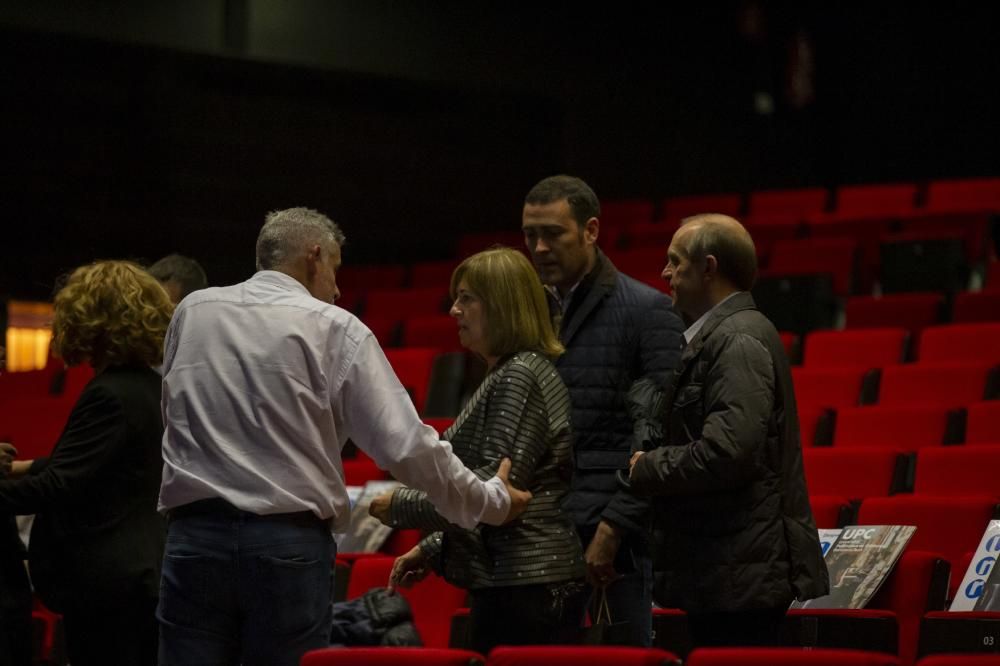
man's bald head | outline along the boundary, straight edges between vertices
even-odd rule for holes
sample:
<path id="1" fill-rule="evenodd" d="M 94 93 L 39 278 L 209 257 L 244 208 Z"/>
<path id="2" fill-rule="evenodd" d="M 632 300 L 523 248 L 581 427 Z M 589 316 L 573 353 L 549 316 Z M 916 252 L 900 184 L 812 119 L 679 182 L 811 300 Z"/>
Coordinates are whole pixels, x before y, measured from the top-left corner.
<path id="1" fill-rule="evenodd" d="M 690 259 L 700 261 L 712 254 L 716 259 L 719 273 L 733 284 L 735 288 L 742 291 L 749 291 L 755 282 L 757 271 L 756 251 L 752 238 L 743 225 L 734 218 L 720 214 L 701 214 L 683 219 L 678 235 L 684 251 Z"/>

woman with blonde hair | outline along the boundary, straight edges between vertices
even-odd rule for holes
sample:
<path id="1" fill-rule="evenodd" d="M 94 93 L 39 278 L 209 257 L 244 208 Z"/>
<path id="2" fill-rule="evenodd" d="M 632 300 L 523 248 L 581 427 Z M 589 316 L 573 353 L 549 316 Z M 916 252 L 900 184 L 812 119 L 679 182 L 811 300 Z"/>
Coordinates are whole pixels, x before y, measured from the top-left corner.
<path id="1" fill-rule="evenodd" d="M 85 387 L 49 457 L 36 460 L 17 477 L 0 481 L 0 511 L 37 515 L 30 535 L 29 562 L 34 588 L 48 607 L 63 614 L 69 660 L 76 666 L 122 664 L 137 666 L 156 663 L 157 643 L 156 606 L 166 527 L 156 510 L 161 471 L 160 375 L 152 368 L 161 363 L 163 341 L 174 308 L 162 286 L 138 265 L 122 261 L 101 261 L 75 269 L 56 296 L 53 329 L 53 350 L 69 365 L 90 364 L 96 375 Z"/>
<path id="2" fill-rule="evenodd" d="M 459 529 L 439 516 L 421 492 L 404 488 L 376 500 L 372 512 L 393 527 L 426 529 L 435 531 L 395 562 L 391 576 L 392 585 L 408 586 L 435 568 L 451 583 L 470 590 L 471 647 L 485 654 L 495 645 L 572 642 L 586 603 L 582 584 L 585 568 L 581 545 L 574 526 L 559 505 L 568 488 L 571 465 L 571 448 L 568 392 L 551 361 L 564 351 L 552 328 L 543 288 L 530 262 L 519 252 L 506 248 L 496 248 L 469 257 L 458 266 L 451 279 L 452 315 L 456 320 L 461 344 L 487 361 L 488 375 L 445 435 L 459 458 L 482 478 L 491 478 L 503 457 L 512 459 L 511 483 L 534 494 L 526 510 L 519 519 L 498 528 L 482 525 L 472 530 Z"/>

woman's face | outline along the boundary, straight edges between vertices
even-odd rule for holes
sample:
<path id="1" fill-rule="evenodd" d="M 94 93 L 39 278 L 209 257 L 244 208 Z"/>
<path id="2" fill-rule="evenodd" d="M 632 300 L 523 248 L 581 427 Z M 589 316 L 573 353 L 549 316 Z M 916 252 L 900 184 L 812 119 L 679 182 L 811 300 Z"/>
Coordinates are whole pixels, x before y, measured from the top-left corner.
<path id="1" fill-rule="evenodd" d="M 456 319 L 458 325 L 460 342 L 465 348 L 486 358 L 490 357 L 486 331 L 486 322 L 483 301 L 469 289 L 464 279 L 459 282 L 456 292 L 456 298 L 449 311 L 450 315 Z"/>

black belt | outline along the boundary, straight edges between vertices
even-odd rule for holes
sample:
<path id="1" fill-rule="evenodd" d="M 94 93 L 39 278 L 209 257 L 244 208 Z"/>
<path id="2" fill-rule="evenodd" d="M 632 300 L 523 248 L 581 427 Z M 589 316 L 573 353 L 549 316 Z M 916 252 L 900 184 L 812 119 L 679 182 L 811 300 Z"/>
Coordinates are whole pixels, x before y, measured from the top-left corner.
<path id="1" fill-rule="evenodd" d="M 242 510 L 226 501 L 220 498 L 208 498 L 169 509 L 167 513 L 168 520 L 200 516 L 243 517 L 250 518 L 257 521 L 281 522 L 305 527 L 320 526 L 329 527 L 331 520 L 318 518 L 313 512 L 307 511 L 287 513 L 259 514 Z"/>

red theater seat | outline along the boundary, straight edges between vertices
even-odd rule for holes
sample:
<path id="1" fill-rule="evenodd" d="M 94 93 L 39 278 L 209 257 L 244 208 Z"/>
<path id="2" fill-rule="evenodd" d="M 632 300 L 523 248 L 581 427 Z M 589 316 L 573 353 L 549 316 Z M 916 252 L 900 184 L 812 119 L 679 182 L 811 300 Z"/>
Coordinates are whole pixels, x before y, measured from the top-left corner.
<path id="1" fill-rule="evenodd" d="M 1000 323 L 979 323 L 977 324 L 958 324 L 928 327 L 920 335 L 919 347 L 917 357 L 919 361 L 964 361 L 976 363 L 1000 363 Z"/>
<path id="2" fill-rule="evenodd" d="M 659 248 L 663 259 L 675 232 L 678 228 L 677 224 L 662 222 L 645 222 L 630 224 L 622 229 L 619 238 L 619 247 L 624 250 L 647 248 Z"/>
<path id="3" fill-rule="evenodd" d="M 616 646 L 568 646 L 503 646 L 494 648 L 490 653 L 487 662 L 487 666 L 664 666 L 680 665 L 680 661 L 675 655 L 667 651 L 654 648 L 620 647 Z"/>
<path id="4" fill-rule="evenodd" d="M 727 193 L 719 194 L 679 196 L 666 199 L 663 203 L 660 218 L 667 222 L 680 222 L 683 218 L 702 213 L 718 213 L 738 217 L 742 211 L 742 198 L 740 194 Z"/>
<path id="5" fill-rule="evenodd" d="M 837 411 L 834 430 L 834 447 L 886 447 L 902 451 L 912 451 L 927 446 L 938 446 L 943 444 L 948 433 L 949 411 L 946 407 L 925 406 L 869 406 L 854 408 L 842 408 Z"/>
<path id="6" fill-rule="evenodd" d="M 402 384 L 410 394 L 418 412 L 422 412 L 426 403 L 435 358 L 440 352 L 435 348 L 400 348 L 384 350 L 386 357 Z"/>
<path id="7" fill-rule="evenodd" d="M 846 366 L 859 366 L 865 368 L 874 368 L 897 364 L 904 361 L 909 334 L 905 328 L 897 327 L 885 327 L 856 330 L 830 331 L 814 331 L 805 337 L 803 366 L 811 368 L 816 367 L 842 368 Z"/>
<path id="8" fill-rule="evenodd" d="M 471 666 L 483 666 L 486 658 L 472 651 L 441 648 L 399 647 L 352 647 L 350 648 L 327 648 L 308 652 L 302 658 L 300 666 Z"/>
<path id="9" fill-rule="evenodd" d="M 819 213 L 825 209 L 830 195 L 825 188 L 803 188 L 796 189 L 757 191 L 750 194 L 748 206 L 748 212 L 750 216 L 760 216 L 773 215 L 787 217 L 794 216 L 800 221 L 810 214 Z"/>
<path id="10" fill-rule="evenodd" d="M 1000 656 L 993 654 L 962 654 L 952 653 L 950 654 L 937 654 L 928 656 L 921 659 L 916 666 L 998 666 L 1000 663 Z"/>
<path id="11" fill-rule="evenodd" d="M 841 527 L 851 522 L 851 506 L 848 497 L 838 496 L 810 495 L 810 503 L 817 528 L 826 529 L 835 529 Z"/>
<path id="12" fill-rule="evenodd" d="M 377 265 L 354 265 L 348 264 L 337 270 L 337 281 L 342 291 L 349 293 L 353 291 L 372 289 L 393 288 L 401 288 L 405 285 L 406 273 L 406 267 L 401 264 Z"/>
<path id="13" fill-rule="evenodd" d="M 1000 401 L 992 401 L 978 402 L 967 406 L 966 436 L 965 441 L 969 444 L 1000 444 Z"/>
<path id="14" fill-rule="evenodd" d="M 898 184 L 856 185 L 838 187 L 835 194 L 835 214 L 842 216 L 853 215 L 866 217 L 906 215 L 913 213 L 917 188 L 915 184 Z"/>
<path id="15" fill-rule="evenodd" d="M 1000 211 L 1000 178 L 983 178 L 979 179 L 945 180 L 932 181 L 928 187 L 925 209 L 934 212 L 957 212 L 978 211 L 993 212 Z"/>
<path id="16" fill-rule="evenodd" d="M 401 325 L 399 318 L 393 315 L 385 316 L 366 315 L 360 318 L 371 331 L 379 343 L 383 348 L 397 346 L 399 338 L 399 333 Z"/>
<path id="17" fill-rule="evenodd" d="M 994 260 L 988 264 L 984 286 L 985 290 L 992 292 L 1000 291 L 1000 260 Z"/>
<path id="18" fill-rule="evenodd" d="M 449 584 L 433 573 L 411 588 L 401 590 L 411 607 L 417 629 L 425 646 L 447 648 L 451 617 L 455 610 L 465 605 L 466 592 Z M 352 567 L 347 590 L 347 599 L 353 599 L 376 587 L 383 587 L 387 585 L 394 557 L 366 557 L 355 561 Z"/>
<path id="19" fill-rule="evenodd" d="M 845 324 L 847 329 L 894 327 L 900 327 L 912 332 L 919 331 L 940 321 L 940 313 L 944 299 L 942 294 L 937 292 L 917 292 L 911 293 L 886 294 L 880 297 L 868 296 L 855 296 L 848 299 L 845 308 Z"/>
<path id="20" fill-rule="evenodd" d="M 914 492 L 920 494 L 943 496 L 953 496 L 973 494 L 989 495 L 1000 502 L 1000 447 L 967 445 L 920 449 L 917 454 L 917 459 Z"/>
<path id="21" fill-rule="evenodd" d="M 883 368 L 879 392 L 878 404 L 886 406 L 905 405 L 937 405 L 955 408 L 993 397 L 986 394 L 987 380 L 993 368 L 992 364 L 922 362 L 914 364 L 893 366 Z"/>
<path id="22" fill-rule="evenodd" d="M 60 437 L 72 410 L 74 402 L 60 397 L 16 397 L 0 400 L 0 440 L 13 444 L 18 449 L 18 459 L 31 459 L 49 455 Z"/>
<path id="23" fill-rule="evenodd" d="M 459 351 L 463 350 L 458 335 L 458 327 L 455 319 L 449 315 L 443 314 L 433 314 L 408 318 L 403 322 L 401 339 L 403 347 L 435 347 L 442 351 Z"/>
<path id="24" fill-rule="evenodd" d="M 783 648 L 701 648 L 693 651 L 684 666 L 899 666 L 901 662 L 896 656 L 883 653 L 842 649 L 804 648 L 781 647 Z"/>
<path id="25" fill-rule="evenodd" d="M 990 496 L 978 495 L 955 497 L 940 497 L 914 494 L 882 498 L 867 498 L 861 504 L 857 520 L 859 525 L 913 525 L 917 528 L 906 550 L 940 552 L 951 565 L 954 572 L 949 591 L 949 598 L 953 597 L 964 573 L 958 566 L 964 559 L 967 553 L 975 550 L 996 508 L 996 499 Z"/>
<path id="26" fill-rule="evenodd" d="M 967 323 L 1000 322 L 1000 290 L 994 291 L 972 292 L 961 292 L 956 295 L 953 307 L 952 321 L 956 323 Z"/>
<path id="27" fill-rule="evenodd" d="M 837 495 L 857 499 L 866 497 L 883 496 L 904 490 L 903 485 L 906 461 L 897 452 L 886 449 L 851 449 L 813 448 L 802 451 L 808 491 L 818 495 Z"/>
<path id="28" fill-rule="evenodd" d="M 917 650 L 917 638 L 922 615 L 930 609 L 943 607 L 949 569 L 947 562 L 937 553 L 907 549 L 900 558 L 880 589 L 864 609 L 794 609 L 789 611 L 785 626 L 793 641 L 805 647 L 838 648 L 858 648 L 899 654 L 900 664 L 913 664 Z"/>
<path id="29" fill-rule="evenodd" d="M 767 271 L 769 275 L 796 275 L 825 273 L 831 275 L 835 293 L 840 296 L 847 296 L 854 289 L 856 278 L 857 243 L 851 238 L 811 238 L 809 239 L 783 240 L 776 241 L 771 248 Z"/>
<path id="30" fill-rule="evenodd" d="M 877 371 L 871 371 L 864 368 L 841 368 L 827 367 L 820 368 L 792 367 L 792 375 L 797 405 L 808 407 L 833 408 L 857 406 L 874 400 L 877 383 Z"/>
<path id="31" fill-rule="evenodd" d="M 662 272 L 666 263 L 667 245 L 636 248 L 611 252 L 609 251 L 608 256 L 619 271 L 623 272 L 629 275 L 642 275 L 657 271 Z"/>
<path id="32" fill-rule="evenodd" d="M 798 335 L 793 332 L 785 331 L 780 331 L 779 336 L 787 356 L 790 363 L 795 364 L 799 363 L 801 359 L 799 339 Z"/>
<path id="33" fill-rule="evenodd" d="M 798 412 L 801 444 L 802 448 L 814 446 L 828 446 L 832 444 L 833 438 L 833 427 L 835 414 L 832 409 L 807 405 L 798 406 Z"/>
<path id="34" fill-rule="evenodd" d="M 920 631 L 920 653 L 926 655 L 918 662 L 918 666 L 995 666 L 1000 663 L 1000 612 L 971 611 L 957 612 L 936 611 L 925 614 Z"/>
<path id="35" fill-rule="evenodd" d="M 625 226 L 636 223 L 649 222 L 653 220 L 654 206 L 653 201 L 639 199 L 631 200 L 615 200 L 603 201 L 600 206 L 601 210 L 600 219 L 602 223 Z"/>
<path id="36" fill-rule="evenodd" d="M 367 292 L 364 306 L 363 317 L 368 317 L 389 319 L 394 318 L 399 321 L 415 316 L 439 314 L 445 313 L 448 299 L 448 285 L 407 289 L 373 289 Z"/>

